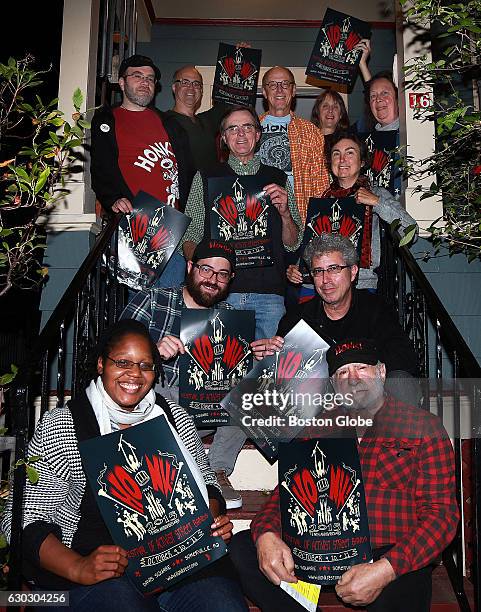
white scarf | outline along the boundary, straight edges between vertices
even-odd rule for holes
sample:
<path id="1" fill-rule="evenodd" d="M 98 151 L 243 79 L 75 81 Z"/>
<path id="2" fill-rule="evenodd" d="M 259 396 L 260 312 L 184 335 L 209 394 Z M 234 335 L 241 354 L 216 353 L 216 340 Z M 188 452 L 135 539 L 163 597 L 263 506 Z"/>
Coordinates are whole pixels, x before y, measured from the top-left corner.
<path id="1" fill-rule="evenodd" d="M 86 391 L 87 396 L 93 409 L 96 419 L 99 425 L 101 435 L 105 435 L 120 429 L 119 424 L 134 425 L 161 416 L 165 419 L 177 443 L 205 501 L 208 507 L 208 494 L 204 478 L 197 463 L 170 422 L 162 408 L 155 403 L 155 392 L 151 389 L 139 404 L 131 411 L 124 410 L 118 406 L 105 390 L 100 375 L 96 380 L 92 380 Z"/>

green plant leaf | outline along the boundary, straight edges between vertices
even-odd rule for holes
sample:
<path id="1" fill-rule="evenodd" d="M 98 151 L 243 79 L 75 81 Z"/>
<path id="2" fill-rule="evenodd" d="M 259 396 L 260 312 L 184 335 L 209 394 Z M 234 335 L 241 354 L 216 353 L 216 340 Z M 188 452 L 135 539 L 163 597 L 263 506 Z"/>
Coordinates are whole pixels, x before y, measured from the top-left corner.
<path id="1" fill-rule="evenodd" d="M 39 479 L 39 474 L 37 470 L 31 466 L 30 465 L 26 465 L 26 471 L 27 477 L 31 484 L 37 484 L 37 483 Z"/>
<path id="2" fill-rule="evenodd" d="M 43 188 L 50 174 L 50 167 L 47 166 L 40 174 L 38 179 L 35 185 L 34 194 L 38 194 L 41 189 Z"/>
<path id="3" fill-rule="evenodd" d="M 79 112 L 83 102 L 83 95 L 80 89 L 81 88 L 77 88 L 74 93 L 72 98 L 73 104 L 78 113 Z"/>

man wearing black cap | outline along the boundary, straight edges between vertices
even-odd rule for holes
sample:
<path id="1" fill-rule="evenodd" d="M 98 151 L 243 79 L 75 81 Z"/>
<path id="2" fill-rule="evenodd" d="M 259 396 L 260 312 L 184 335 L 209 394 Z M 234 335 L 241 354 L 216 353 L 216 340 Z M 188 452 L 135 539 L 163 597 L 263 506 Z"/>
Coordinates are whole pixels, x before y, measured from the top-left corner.
<path id="1" fill-rule="evenodd" d="M 157 343 L 161 357 L 164 361 L 163 367 L 165 372 L 167 387 L 160 389 L 162 395 L 178 403 L 179 397 L 179 373 L 178 356 L 186 350 L 180 338 L 181 313 L 183 308 L 232 308 L 225 300 L 229 292 L 229 285 L 235 273 L 235 252 L 230 245 L 222 241 L 213 239 L 204 239 L 197 245 L 190 261 L 187 262 L 187 273 L 184 286 L 167 288 L 153 288 L 137 293 L 121 314 L 121 318 L 131 318 L 143 322 L 148 329 L 153 340 Z M 234 491 L 229 482 L 221 479 L 219 483 L 228 508 L 240 507 L 242 500 L 238 493 Z"/>
<path id="2" fill-rule="evenodd" d="M 92 121 L 91 136 L 91 170 L 92 186 L 98 199 L 103 207 L 116 213 L 128 213 L 132 211 L 132 199 L 141 190 L 148 193 L 164 203 L 184 211 L 194 172 L 188 140 L 184 131 L 174 122 L 165 118 L 152 104 L 160 74 L 158 69 L 150 58 L 142 55 L 135 55 L 122 61 L 119 70 L 119 86 L 122 92 L 122 102 L 120 106 L 112 107 L 106 105 L 96 111 Z M 185 260 L 175 252 L 161 276 L 162 286 L 174 285 L 183 281 L 185 269 Z"/>
<path id="3" fill-rule="evenodd" d="M 382 353 L 370 339 L 349 338 L 336 343 L 327 353 L 329 372 L 335 390 L 349 400 L 350 407 L 337 413 L 372 424 L 345 433 L 359 439 L 358 449 L 366 497 L 366 504 L 374 562 L 354 565 L 342 575 L 335 588 L 337 594 L 345 604 L 367 607 L 368 612 L 429 612 L 431 596 L 431 574 L 443 551 L 450 543 L 456 532 L 459 516 L 455 493 L 454 454 L 448 435 L 439 419 L 428 411 L 397 402 L 384 391 L 386 365 L 380 361 Z M 252 522 L 251 529 L 237 534 L 230 545 L 230 553 L 241 579 L 244 591 L 264 612 L 283 610 L 291 612 L 303 609 L 278 587 L 281 581 L 296 582 L 292 552 L 282 538 L 278 486 Z M 309 437 L 340 437 L 340 432 L 335 413 L 328 412 L 336 426 L 309 429 Z"/>

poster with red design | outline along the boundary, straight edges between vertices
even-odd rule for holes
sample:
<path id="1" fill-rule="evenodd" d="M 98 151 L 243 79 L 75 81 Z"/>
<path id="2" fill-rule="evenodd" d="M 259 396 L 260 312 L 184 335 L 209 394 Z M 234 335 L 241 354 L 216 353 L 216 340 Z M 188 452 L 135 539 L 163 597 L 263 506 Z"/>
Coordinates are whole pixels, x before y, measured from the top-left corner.
<path id="1" fill-rule="evenodd" d="M 191 221 L 189 217 L 172 207 L 162 203 L 152 196 L 144 192 L 139 192 L 133 200 L 133 210 L 130 214 L 122 215 L 119 225 L 118 250 L 118 280 L 132 289 L 140 290 L 151 287 L 156 280 L 162 273 Z"/>
<path id="2" fill-rule="evenodd" d="M 327 8 L 323 21 L 307 66 L 305 74 L 318 80 L 327 81 L 347 86 L 351 90 L 357 77 L 359 63 L 362 55 L 361 51 L 354 48 L 362 39 L 371 37 L 371 27 L 368 23 L 343 13 Z"/>
<path id="3" fill-rule="evenodd" d="M 238 104 L 255 107 L 259 74 L 261 63 L 261 50 L 247 47 L 240 47 L 224 43 L 219 43 L 219 48 L 213 87 L 213 100 L 234 105 Z"/>
<path id="4" fill-rule="evenodd" d="M 212 238 L 220 239 L 230 243 L 236 251 L 236 268 L 239 269 L 272 265 L 272 227 L 273 217 L 278 214 L 276 208 L 270 205 L 270 199 L 263 190 L 262 180 L 255 176 L 235 176 L 208 178 L 208 201 L 210 205 L 210 234 Z"/>
<path id="5" fill-rule="evenodd" d="M 179 357 L 179 402 L 192 416 L 197 427 L 206 427 L 228 425 L 230 421 L 229 414 L 219 405 L 223 398 L 247 373 L 252 367 L 252 355 L 250 344 L 254 339 L 255 327 L 255 312 L 226 309 L 183 309 L 181 316 L 181 326 L 180 337 L 187 351 Z"/>
<path id="6" fill-rule="evenodd" d="M 127 551 L 128 561 L 126 573 L 138 590 L 145 594 L 151 594 L 167 588 L 215 561 L 227 552 L 223 539 L 211 535 L 212 516 L 187 460 L 180 449 L 165 416 L 162 415 L 140 424 L 78 443 L 86 475 L 98 507 L 115 543 Z"/>
<path id="7" fill-rule="evenodd" d="M 354 196 L 346 197 L 310 198 L 307 213 L 301 250 L 301 254 L 311 240 L 322 233 L 338 233 L 349 239 L 358 252 L 361 267 L 369 267 L 370 261 L 364 262 L 362 256 L 362 246 L 367 243 L 369 247 L 369 256 L 371 241 L 371 223 L 366 223 L 366 217 L 372 217 L 372 207 L 362 205 L 356 202 Z M 304 262 L 301 258 L 300 269 L 306 279 L 310 278 L 310 274 Z"/>
<path id="8" fill-rule="evenodd" d="M 251 370 L 230 392 L 220 404 L 231 415 L 231 424 L 239 425 L 269 461 L 273 463 L 277 457 L 279 441 L 293 439 L 306 425 L 308 420 L 316 416 L 325 408 L 328 395 L 324 393 L 328 385 L 328 371 L 325 355 L 330 345 L 309 325 L 302 319 L 284 338 L 283 350 L 256 362 Z"/>
<path id="9" fill-rule="evenodd" d="M 371 184 L 377 185 L 386 189 L 397 198 L 401 192 L 402 172 L 401 167 L 396 164 L 399 156 L 396 150 L 399 145 L 399 130 L 373 130 L 370 134 L 360 135 L 365 141 L 368 153 L 369 165 L 365 173 Z"/>
<path id="10" fill-rule="evenodd" d="M 294 562 L 294 573 L 301 580 L 317 584 L 335 584 L 344 572 L 353 565 L 371 562 L 372 556 L 365 495 L 356 438 L 320 438 L 281 444 L 279 448 L 279 461 L 278 466 L 282 537 L 291 550 Z"/>

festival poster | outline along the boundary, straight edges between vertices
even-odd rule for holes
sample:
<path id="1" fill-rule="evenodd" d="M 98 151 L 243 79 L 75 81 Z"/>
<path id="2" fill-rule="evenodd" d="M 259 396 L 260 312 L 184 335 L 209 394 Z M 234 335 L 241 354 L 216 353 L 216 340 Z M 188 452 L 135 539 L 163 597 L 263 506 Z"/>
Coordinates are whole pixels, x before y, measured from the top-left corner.
<path id="1" fill-rule="evenodd" d="M 185 353 L 179 356 L 179 380 L 180 404 L 192 415 L 196 427 L 215 427 L 229 424 L 230 420 L 228 412 L 219 404 L 226 395 L 247 373 L 251 369 L 253 358 L 250 345 L 254 338 L 255 328 L 255 312 L 229 309 L 182 309 L 180 338 L 186 349 Z"/>
<path id="2" fill-rule="evenodd" d="M 299 579 L 316 584 L 334 584 L 352 565 L 371 562 L 372 557 L 364 488 L 356 439 L 350 438 L 325 438 L 296 441 L 280 445 L 278 466 L 282 537 L 291 550 L 295 566 L 294 572 Z"/>
<path id="3" fill-rule="evenodd" d="M 360 267 L 370 267 L 370 251 L 372 223 L 372 207 L 362 205 L 356 202 L 354 196 L 346 197 L 310 198 L 307 212 L 301 251 L 302 253 L 312 239 L 322 233 L 338 233 L 348 238 L 357 250 L 360 262 Z M 301 258 L 301 272 L 305 275 L 306 280 L 310 279 L 310 274 L 304 261 Z M 369 245 L 368 252 L 363 254 L 363 243 Z"/>
<path id="4" fill-rule="evenodd" d="M 172 207 L 164 204 L 146 192 L 139 192 L 132 202 L 133 210 L 130 214 L 122 215 L 119 225 L 118 250 L 118 280 L 133 289 L 140 290 L 151 287 L 163 271 L 191 221 L 189 217 Z"/>
<path id="5" fill-rule="evenodd" d="M 324 402 L 327 396 L 324 392 L 328 384 L 328 370 L 325 355 L 330 345 L 302 319 L 284 338 L 284 345 L 281 351 L 254 363 L 254 367 L 220 403 L 231 416 L 231 424 L 239 425 L 269 461 L 273 463 L 277 457 L 279 440 L 292 440 L 305 426 L 305 420 L 314 417 L 326 407 Z"/>
<path id="6" fill-rule="evenodd" d="M 328 8 L 326 12 L 306 69 L 306 75 L 313 77 L 318 80 L 333 82 L 345 86 L 351 90 L 355 82 L 362 53 L 354 48 L 362 39 L 371 37 L 371 28 L 368 23 L 338 11 Z"/>
<path id="7" fill-rule="evenodd" d="M 233 105 L 245 105 L 255 107 L 259 74 L 261 63 L 261 50 L 247 47 L 240 47 L 220 42 L 213 87 L 213 100 Z"/>
<path id="8" fill-rule="evenodd" d="M 236 176 L 229 177 L 214 177 L 208 179 L 208 200 L 210 204 L 210 227 L 211 237 L 229 242 L 236 251 L 236 269 L 269 266 L 273 264 L 271 231 L 272 215 L 277 213 L 276 207 L 271 206 L 269 196 L 264 193 L 262 181 L 255 176 Z"/>
<path id="9" fill-rule="evenodd" d="M 401 187 L 402 173 L 401 168 L 396 165 L 396 161 L 399 157 L 396 152 L 396 149 L 399 145 L 399 134 L 398 130 L 390 130 L 386 131 L 374 130 L 371 133 L 362 135 L 361 138 L 365 139 L 370 164 L 365 173 L 371 184 L 384 188 L 396 197 L 399 197 Z"/>
<path id="10" fill-rule="evenodd" d="M 212 516 L 165 417 L 160 416 L 144 423 L 78 443 L 85 471 L 103 518 L 115 543 L 128 551 L 127 574 L 139 591 L 149 594 L 165 589 L 213 562 L 226 553 L 226 547 L 221 537 L 211 536 Z"/>

